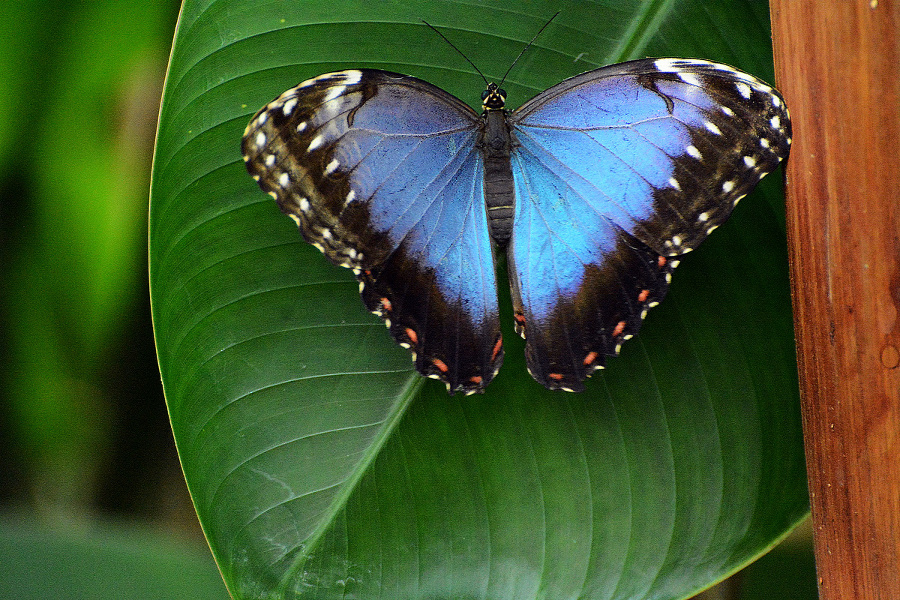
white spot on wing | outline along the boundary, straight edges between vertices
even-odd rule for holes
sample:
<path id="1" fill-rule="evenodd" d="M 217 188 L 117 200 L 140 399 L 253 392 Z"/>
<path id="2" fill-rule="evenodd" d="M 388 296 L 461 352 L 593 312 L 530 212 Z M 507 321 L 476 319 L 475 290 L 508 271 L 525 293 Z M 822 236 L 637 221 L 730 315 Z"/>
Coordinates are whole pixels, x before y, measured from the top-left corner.
<path id="1" fill-rule="evenodd" d="M 679 71 L 685 66 L 691 64 L 691 61 L 687 61 L 682 59 L 670 58 L 661 58 L 654 61 L 654 65 L 660 72 L 668 72 Z"/>
<path id="2" fill-rule="evenodd" d="M 319 108 L 319 113 L 316 117 L 326 121 L 336 117 L 343 106 L 343 101 L 335 98 L 328 99 L 321 104 Z"/>
<path id="3" fill-rule="evenodd" d="M 363 73 L 359 70 L 348 70 L 343 72 L 344 77 L 344 81 L 346 85 L 352 85 L 356 84 L 360 82 Z"/>
<path id="4" fill-rule="evenodd" d="M 689 145 L 685 149 L 688 155 L 698 160 L 702 160 L 702 156 L 699 150 L 693 145 Z"/>
<path id="5" fill-rule="evenodd" d="M 736 82 L 735 86 L 741 96 L 749 100 L 751 96 L 751 89 L 746 83 L 742 82 Z"/>
<path id="6" fill-rule="evenodd" d="M 347 86 L 341 85 L 330 88 L 324 97 L 322 102 L 327 102 L 333 100 L 344 93 Z"/>
<path id="7" fill-rule="evenodd" d="M 735 181 L 726 181 L 722 186 L 722 190 L 726 193 L 730 193 L 734 189 L 735 185 Z"/>
<path id="8" fill-rule="evenodd" d="M 324 171 L 324 175 L 329 175 L 336 171 L 340 164 L 337 159 L 333 159 L 326 167 Z"/>
<path id="9" fill-rule="evenodd" d="M 317 135 L 312 141 L 307 149 L 307 153 L 311 152 L 321 146 L 324 140 L 322 135 Z"/>
<path id="10" fill-rule="evenodd" d="M 258 149 L 265 146 L 267 139 L 265 134 L 261 131 L 257 133 L 255 139 L 255 143 Z"/>
<path id="11" fill-rule="evenodd" d="M 281 187 L 285 188 L 289 185 L 290 181 L 290 178 L 288 173 L 287 172 L 283 172 L 278 178 L 278 182 Z"/>
<path id="12" fill-rule="evenodd" d="M 297 98 L 293 97 L 285 103 L 282 108 L 282 111 L 285 116 L 289 116 L 293 111 L 297 104 Z"/>
<path id="13" fill-rule="evenodd" d="M 708 121 L 703 125 L 711 132 L 716 135 L 722 135 L 722 133 L 720 129 L 713 123 L 710 121 Z"/>
<path id="14" fill-rule="evenodd" d="M 684 82 L 691 85 L 697 86 L 701 86 L 701 83 L 697 75 L 693 73 L 679 72 L 678 77 Z"/>

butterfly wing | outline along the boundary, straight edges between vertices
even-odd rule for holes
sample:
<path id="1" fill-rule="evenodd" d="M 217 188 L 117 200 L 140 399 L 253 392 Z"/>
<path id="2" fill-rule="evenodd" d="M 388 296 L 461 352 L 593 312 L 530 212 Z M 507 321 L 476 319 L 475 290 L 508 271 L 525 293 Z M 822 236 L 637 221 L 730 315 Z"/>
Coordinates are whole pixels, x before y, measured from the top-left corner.
<path id="1" fill-rule="evenodd" d="M 729 216 L 735 204 L 788 155 L 790 140 L 789 117 L 781 95 L 760 80 L 725 65 L 696 60 L 654 59 L 629 62 L 592 71 L 565 81 L 532 99 L 509 117 L 517 144 L 511 156 L 517 200 L 509 255 L 511 283 L 517 328 L 526 338 L 526 361 L 534 379 L 552 389 L 582 390 L 582 381 L 604 363 L 604 356 L 617 354 L 622 342 L 636 333 L 647 310 L 664 298 L 677 257 L 693 249 Z"/>
<path id="2" fill-rule="evenodd" d="M 366 307 L 383 318 L 396 342 L 412 350 L 418 372 L 444 381 L 450 391 L 481 392 L 499 368 L 502 358 L 493 256 L 484 204 L 483 160 L 476 147 L 480 118 L 465 104 L 440 89 L 412 77 L 375 70 L 353 70 L 323 75 L 302 83 L 267 105 L 252 119 L 244 135 L 242 148 L 248 171 L 298 225 L 303 237 L 337 264 L 355 270 Z"/>

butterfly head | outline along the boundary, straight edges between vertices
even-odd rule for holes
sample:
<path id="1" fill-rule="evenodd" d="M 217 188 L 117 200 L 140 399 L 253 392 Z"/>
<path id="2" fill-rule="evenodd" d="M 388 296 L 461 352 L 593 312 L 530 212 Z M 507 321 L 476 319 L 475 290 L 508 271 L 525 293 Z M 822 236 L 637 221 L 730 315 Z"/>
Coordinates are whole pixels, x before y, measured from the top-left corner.
<path id="1" fill-rule="evenodd" d="M 506 96 L 506 92 L 494 83 L 489 83 L 486 89 L 482 94 L 482 103 L 484 111 L 493 110 L 500 110 L 504 109 Z"/>

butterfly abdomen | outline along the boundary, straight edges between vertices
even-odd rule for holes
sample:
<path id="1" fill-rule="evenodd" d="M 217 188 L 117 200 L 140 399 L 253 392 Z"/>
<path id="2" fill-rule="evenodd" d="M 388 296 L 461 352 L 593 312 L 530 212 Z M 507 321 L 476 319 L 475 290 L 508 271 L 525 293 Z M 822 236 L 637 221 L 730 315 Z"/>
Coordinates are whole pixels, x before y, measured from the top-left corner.
<path id="1" fill-rule="evenodd" d="M 512 233 L 515 197 L 510 155 L 512 141 L 506 111 L 502 110 L 487 110 L 483 117 L 485 125 L 480 143 L 484 158 L 485 179 L 484 184 L 485 196 L 491 237 L 500 248 L 506 246 Z"/>

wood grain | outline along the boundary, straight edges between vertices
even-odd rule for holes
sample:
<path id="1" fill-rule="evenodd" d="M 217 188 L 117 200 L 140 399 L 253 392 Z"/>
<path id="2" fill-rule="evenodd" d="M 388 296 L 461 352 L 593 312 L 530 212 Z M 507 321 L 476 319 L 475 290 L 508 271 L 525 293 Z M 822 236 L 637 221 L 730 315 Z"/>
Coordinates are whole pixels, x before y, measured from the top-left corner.
<path id="1" fill-rule="evenodd" d="M 884 0 L 772 0 L 771 7 L 778 83 L 792 114 L 794 142 L 787 170 L 788 232 L 805 438 L 821 600 L 900 599 L 900 291 L 900 2 Z"/>

